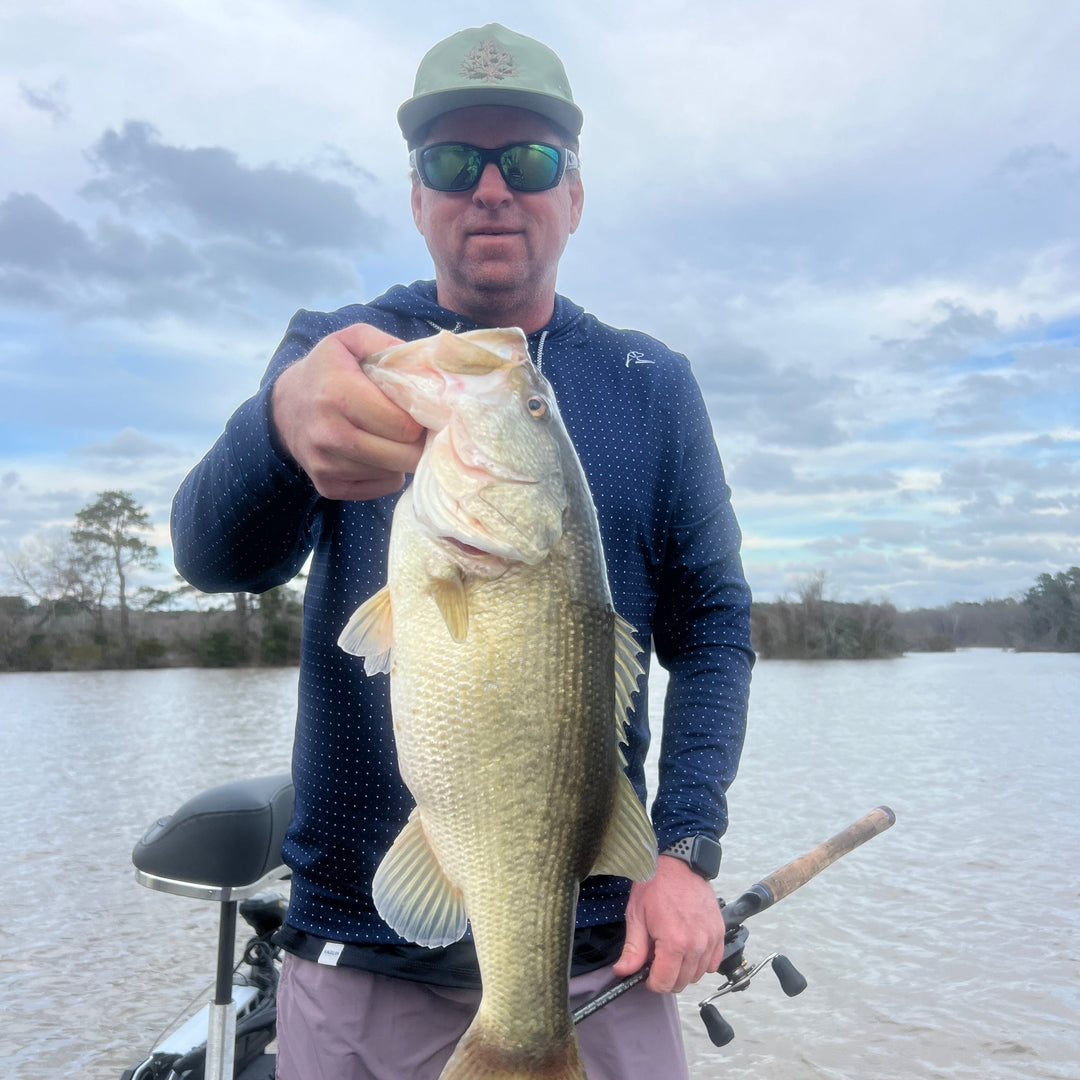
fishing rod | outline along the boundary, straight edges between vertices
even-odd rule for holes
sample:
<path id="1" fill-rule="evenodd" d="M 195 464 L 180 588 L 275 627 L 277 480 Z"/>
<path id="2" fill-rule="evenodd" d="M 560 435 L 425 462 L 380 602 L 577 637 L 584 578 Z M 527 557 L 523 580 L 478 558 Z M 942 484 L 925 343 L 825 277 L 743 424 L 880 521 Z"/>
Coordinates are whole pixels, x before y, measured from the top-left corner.
<path id="1" fill-rule="evenodd" d="M 747 990 L 752 978 L 767 965 L 771 966 L 785 994 L 792 998 L 806 989 L 806 981 L 785 956 L 775 952 L 752 966 L 743 956 L 748 934 L 744 924 L 749 918 L 766 910 L 804 885 L 824 869 L 870 839 L 891 827 L 896 821 L 894 812 L 887 806 L 879 806 L 818 846 L 789 862 L 750 887 L 729 904 L 719 899 L 725 922 L 725 949 L 718 973 L 725 977 L 726 983 L 699 1004 L 699 1011 L 713 1045 L 724 1046 L 734 1037 L 734 1031 L 713 1003 L 726 994 Z M 647 978 L 651 966 L 647 964 L 579 1008 L 571 1015 L 574 1023 L 579 1023 Z"/>

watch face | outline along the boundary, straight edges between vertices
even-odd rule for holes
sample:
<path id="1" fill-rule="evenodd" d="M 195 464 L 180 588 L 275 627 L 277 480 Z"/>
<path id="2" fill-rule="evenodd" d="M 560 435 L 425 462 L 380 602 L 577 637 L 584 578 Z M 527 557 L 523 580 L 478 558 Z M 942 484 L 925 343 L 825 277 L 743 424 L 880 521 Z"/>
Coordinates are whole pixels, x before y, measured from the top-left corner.
<path id="1" fill-rule="evenodd" d="M 698 836 L 694 838 L 691 856 L 691 865 L 693 869 L 707 879 L 710 880 L 716 877 L 719 871 L 722 853 L 721 845 L 717 841 L 705 836 Z"/>

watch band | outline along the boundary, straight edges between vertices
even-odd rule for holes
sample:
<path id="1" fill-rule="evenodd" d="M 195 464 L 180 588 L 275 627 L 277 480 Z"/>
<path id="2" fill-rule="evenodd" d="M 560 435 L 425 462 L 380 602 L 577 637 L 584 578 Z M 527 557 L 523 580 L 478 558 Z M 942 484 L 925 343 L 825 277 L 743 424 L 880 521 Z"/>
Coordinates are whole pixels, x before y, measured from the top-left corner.
<path id="1" fill-rule="evenodd" d="M 705 835 L 698 835 L 689 837 L 682 837 L 660 853 L 686 862 L 694 871 L 707 880 L 713 880 L 718 875 L 722 853 L 722 848 L 719 842 Z"/>

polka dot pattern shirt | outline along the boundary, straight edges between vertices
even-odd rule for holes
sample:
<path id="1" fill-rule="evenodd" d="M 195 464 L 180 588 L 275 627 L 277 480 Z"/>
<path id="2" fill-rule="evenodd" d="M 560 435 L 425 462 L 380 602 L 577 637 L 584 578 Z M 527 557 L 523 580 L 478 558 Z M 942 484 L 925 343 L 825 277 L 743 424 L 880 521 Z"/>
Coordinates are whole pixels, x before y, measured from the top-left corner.
<path id="1" fill-rule="evenodd" d="M 275 378 L 326 335 L 356 322 L 370 323 L 405 340 L 476 325 L 436 304 L 434 282 L 395 287 L 374 302 L 325 313 L 301 311 L 293 318 L 256 395 L 239 407 L 215 445 L 184 481 L 174 501 L 172 526 L 177 569 L 189 582 L 206 591 L 262 591 L 290 580 L 313 553 L 306 594 L 297 723 L 293 753 L 296 811 L 284 850 L 294 875 L 289 923 L 306 933 L 338 941 L 393 943 L 401 941 L 377 916 L 369 893 L 373 873 L 412 809 L 412 800 L 397 772 L 386 676 L 366 677 L 359 661 L 336 647 L 337 636 L 356 607 L 384 585 L 388 536 L 396 495 L 362 503 L 324 500 L 276 440 L 269 417 L 269 396 Z M 634 626 L 642 649 L 652 648 L 670 674 L 660 754 L 660 784 L 652 812 L 661 849 L 684 835 L 721 835 L 726 827 L 725 791 L 734 776 L 741 750 L 752 659 L 749 638 L 750 597 L 739 558 L 740 537 L 705 406 L 686 359 L 644 334 L 609 327 L 563 297 L 557 297 L 552 321 L 529 339 L 531 355 L 551 383 L 590 483 L 598 513 L 616 610 Z M 591 926 L 621 920 L 630 886 L 623 878 L 595 877 L 584 884 L 578 910 L 578 925 Z M 643 761 L 650 741 L 646 694 L 641 692 L 629 728 L 628 773 L 644 797 Z"/>

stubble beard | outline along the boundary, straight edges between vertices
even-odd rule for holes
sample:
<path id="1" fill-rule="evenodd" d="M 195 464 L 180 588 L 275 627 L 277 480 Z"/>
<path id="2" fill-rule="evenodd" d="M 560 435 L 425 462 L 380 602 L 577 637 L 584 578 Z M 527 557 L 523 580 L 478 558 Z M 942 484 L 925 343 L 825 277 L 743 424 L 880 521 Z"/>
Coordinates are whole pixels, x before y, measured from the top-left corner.
<path id="1" fill-rule="evenodd" d="M 530 274 L 527 265 L 516 266 L 499 261 L 479 262 L 468 265 L 457 265 L 447 277 L 452 283 L 452 294 L 456 299 L 453 309 L 482 325 L 495 326 L 517 325 L 529 320 L 531 309 L 546 292 L 554 293 L 554 279 L 548 285 L 541 274 Z"/>

